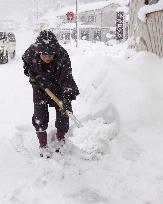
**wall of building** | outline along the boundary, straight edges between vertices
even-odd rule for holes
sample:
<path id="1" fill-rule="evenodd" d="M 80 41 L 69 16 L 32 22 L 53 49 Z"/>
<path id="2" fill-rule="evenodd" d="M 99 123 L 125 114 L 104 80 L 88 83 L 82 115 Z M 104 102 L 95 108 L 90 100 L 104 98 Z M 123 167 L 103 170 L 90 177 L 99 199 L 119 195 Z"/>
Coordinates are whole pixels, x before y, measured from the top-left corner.
<path id="1" fill-rule="evenodd" d="M 78 20 L 79 18 L 79 22 L 83 23 L 83 24 L 99 26 L 100 27 L 115 27 L 116 23 L 116 10 L 118 7 L 118 5 L 117 4 L 114 4 L 107 6 L 102 9 L 88 11 L 82 12 L 84 13 L 79 13 Z M 68 22 L 66 18 L 66 16 L 62 16 L 60 17 L 59 17 L 63 23 L 67 23 Z M 93 20 L 93 16 L 95 17 L 94 22 L 91 21 L 91 17 Z M 75 17 L 74 20 L 70 22 L 75 22 Z"/>
<path id="2" fill-rule="evenodd" d="M 118 5 L 114 5 L 116 4 L 112 5 L 102 8 L 104 9 L 98 10 L 96 12 L 96 24 L 97 26 L 106 27 L 115 27 L 116 25 L 116 10 L 118 7 Z"/>

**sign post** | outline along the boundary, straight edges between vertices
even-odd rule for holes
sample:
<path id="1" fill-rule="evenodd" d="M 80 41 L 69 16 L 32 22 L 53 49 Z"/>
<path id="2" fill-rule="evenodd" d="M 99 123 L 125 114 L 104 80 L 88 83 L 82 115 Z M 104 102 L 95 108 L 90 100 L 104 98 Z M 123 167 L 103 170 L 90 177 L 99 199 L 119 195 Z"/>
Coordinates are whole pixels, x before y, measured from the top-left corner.
<path id="1" fill-rule="evenodd" d="M 66 15 L 67 19 L 69 23 L 74 19 L 74 14 L 71 10 L 70 12 L 67 12 Z M 70 39 L 70 44 L 71 42 L 71 26 L 70 29 L 70 33 L 69 31 Z"/>
<path id="2" fill-rule="evenodd" d="M 76 47 L 78 47 L 78 0 L 76 0 Z"/>

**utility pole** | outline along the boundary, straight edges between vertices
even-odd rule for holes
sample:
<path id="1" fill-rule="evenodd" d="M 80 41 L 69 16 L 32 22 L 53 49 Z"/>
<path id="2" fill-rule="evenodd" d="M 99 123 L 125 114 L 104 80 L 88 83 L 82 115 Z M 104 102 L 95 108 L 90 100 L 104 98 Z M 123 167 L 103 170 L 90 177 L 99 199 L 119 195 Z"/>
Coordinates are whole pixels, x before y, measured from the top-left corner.
<path id="1" fill-rule="evenodd" d="M 76 0 L 76 47 L 78 47 L 78 34 L 79 36 L 78 31 L 78 0 Z"/>
<path id="2" fill-rule="evenodd" d="M 101 13 L 101 27 L 102 29 L 103 18 L 103 14 L 101 9 L 100 15 Z"/>
<path id="3" fill-rule="evenodd" d="M 39 0 L 35 0 L 36 8 L 36 30 L 39 30 Z"/>

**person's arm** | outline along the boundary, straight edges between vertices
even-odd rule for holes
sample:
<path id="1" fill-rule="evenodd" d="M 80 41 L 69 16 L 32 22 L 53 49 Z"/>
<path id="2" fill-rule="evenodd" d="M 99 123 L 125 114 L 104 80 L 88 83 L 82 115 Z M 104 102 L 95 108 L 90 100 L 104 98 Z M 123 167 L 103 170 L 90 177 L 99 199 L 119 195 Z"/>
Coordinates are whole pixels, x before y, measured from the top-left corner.
<path id="1" fill-rule="evenodd" d="M 32 60 L 35 52 L 33 48 L 33 45 L 31 45 L 25 52 L 22 57 L 23 62 L 24 62 L 23 66 L 24 70 L 24 74 L 29 77 L 32 75 L 35 76 L 35 73 L 33 73 L 32 68 Z"/>
<path id="2" fill-rule="evenodd" d="M 33 57 L 35 53 L 35 51 L 33 47 L 33 45 L 31 45 L 25 52 L 22 57 L 23 62 L 24 62 L 23 66 L 24 70 L 24 74 L 28 77 L 29 77 L 29 81 L 31 85 L 37 87 L 35 86 L 39 87 L 42 82 L 39 78 L 39 75 L 33 71 L 32 63 Z"/>
<path id="3" fill-rule="evenodd" d="M 75 100 L 77 95 L 79 94 L 79 91 L 77 86 L 74 80 L 72 73 L 71 62 L 69 56 L 67 52 L 66 51 L 63 55 L 62 59 L 61 76 L 61 88 L 63 95 L 69 98 L 71 99 L 69 100 Z"/>

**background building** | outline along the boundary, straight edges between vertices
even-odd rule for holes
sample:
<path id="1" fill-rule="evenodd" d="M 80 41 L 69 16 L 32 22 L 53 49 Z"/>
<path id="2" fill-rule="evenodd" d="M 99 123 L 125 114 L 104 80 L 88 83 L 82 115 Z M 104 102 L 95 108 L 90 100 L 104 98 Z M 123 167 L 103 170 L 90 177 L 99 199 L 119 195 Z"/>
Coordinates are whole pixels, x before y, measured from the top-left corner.
<path id="1" fill-rule="evenodd" d="M 84 4 L 79 5 L 78 14 L 79 36 L 80 39 L 92 41 L 99 41 L 106 42 L 111 39 L 116 39 L 116 22 L 117 14 L 116 10 L 121 6 L 121 4 L 115 3 L 113 3 L 109 1 L 101 1 L 99 2 Z M 66 15 L 67 12 L 71 12 L 76 13 L 76 9 L 75 5 L 71 6 L 67 6 L 60 9 L 56 12 L 57 22 L 60 22 L 58 26 L 54 28 L 53 29 L 60 40 L 62 40 L 66 42 L 70 39 L 70 35 L 74 40 L 76 37 L 76 28 L 75 24 L 76 20 L 76 15 L 75 15 L 73 20 L 72 21 L 68 21 Z"/>

